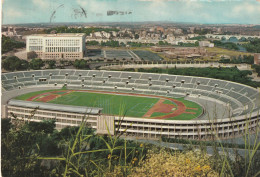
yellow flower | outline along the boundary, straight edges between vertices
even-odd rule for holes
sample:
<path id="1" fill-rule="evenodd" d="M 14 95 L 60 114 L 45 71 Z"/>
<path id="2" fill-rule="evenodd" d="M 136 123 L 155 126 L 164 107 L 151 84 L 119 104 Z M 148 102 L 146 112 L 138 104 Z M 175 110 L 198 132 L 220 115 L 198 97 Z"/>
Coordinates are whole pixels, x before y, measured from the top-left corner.
<path id="1" fill-rule="evenodd" d="M 189 164 L 191 162 L 190 159 L 186 159 L 186 163 Z"/>
<path id="2" fill-rule="evenodd" d="M 111 158 L 111 154 L 109 154 L 108 157 L 109 160 Z"/>
<path id="3" fill-rule="evenodd" d="M 143 147 L 143 144 L 140 144 L 140 147 Z"/>
<path id="4" fill-rule="evenodd" d="M 208 165 L 204 165 L 206 166 L 201 167 L 206 170 L 210 170 L 212 168 Z"/>
<path id="5" fill-rule="evenodd" d="M 200 165 L 196 167 L 195 170 L 199 172 L 202 170 L 200 166 Z"/>
<path id="6" fill-rule="evenodd" d="M 133 160 L 133 161 L 137 161 L 138 159 L 135 157 Z"/>

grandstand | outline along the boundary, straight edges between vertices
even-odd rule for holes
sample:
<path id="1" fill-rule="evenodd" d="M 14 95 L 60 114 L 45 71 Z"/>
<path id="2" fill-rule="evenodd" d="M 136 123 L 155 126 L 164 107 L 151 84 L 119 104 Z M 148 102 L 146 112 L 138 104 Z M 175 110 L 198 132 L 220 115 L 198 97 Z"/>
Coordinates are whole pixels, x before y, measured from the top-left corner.
<path id="1" fill-rule="evenodd" d="M 120 117 L 103 115 L 101 110 L 98 114 L 88 112 L 90 124 L 99 133 L 107 133 L 107 125 L 112 134 L 121 133 L 125 131 L 124 136 L 136 136 L 146 138 L 159 138 L 162 136 L 178 138 L 199 139 L 209 139 L 213 138 L 212 131 L 216 132 L 220 138 L 227 138 L 242 135 L 248 125 L 253 132 L 259 126 L 258 113 L 260 109 L 260 95 L 258 90 L 242 84 L 216 79 L 187 76 L 182 76 L 162 74 L 156 74 L 114 71 L 74 70 L 67 69 L 63 70 L 52 70 L 30 71 L 15 72 L 2 74 L 2 117 L 10 116 L 12 112 L 18 115 L 18 118 L 28 118 L 28 113 L 34 109 L 33 103 L 29 104 L 25 104 L 18 103 L 11 99 L 21 94 L 41 90 L 59 89 L 65 85 L 70 89 L 85 90 L 94 90 L 129 93 L 151 95 L 158 95 L 166 97 L 183 98 L 193 101 L 201 105 L 204 109 L 204 114 L 193 120 L 186 121 L 149 119 L 128 117 L 121 119 Z M 73 106 L 65 111 L 57 106 L 55 110 L 48 110 L 48 106 L 40 106 L 35 116 L 34 121 L 39 121 L 46 118 L 48 120 L 56 118 L 57 128 L 79 125 L 80 121 L 83 116 L 83 112 L 71 112 Z"/>

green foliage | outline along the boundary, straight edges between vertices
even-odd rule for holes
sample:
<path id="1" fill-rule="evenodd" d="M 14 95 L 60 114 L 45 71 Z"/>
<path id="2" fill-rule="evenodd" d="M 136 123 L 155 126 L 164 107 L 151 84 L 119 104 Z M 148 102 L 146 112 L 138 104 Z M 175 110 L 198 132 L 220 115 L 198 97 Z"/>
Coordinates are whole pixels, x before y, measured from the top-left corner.
<path id="1" fill-rule="evenodd" d="M 104 42 L 106 41 L 101 41 L 101 46 L 105 46 L 114 47 L 119 47 L 120 46 L 119 41 L 110 40 L 108 41 Z"/>
<path id="2" fill-rule="evenodd" d="M 2 60 L 2 66 L 5 70 L 9 71 L 24 70 L 28 69 L 29 67 L 29 63 L 25 60 L 20 60 L 18 57 L 14 56 L 8 56 L 7 58 Z"/>
<path id="3" fill-rule="evenodd" d="M 30 62 L 30 68 L 34 70 L 38 70 L 42 68 L 44 65 L 44 63 L 42 59 L 39 59 L 35 58 L 37 59 L 32 59 Z"/>
<path id="4" fill-rule="evenodd" d="M 206 36 L 197 36 L 195 37 L 189 38 L 189 40 L 196 40 L 201 41 L 206 39 Z"/>
<path id="5" fill-rule="evenodd" d="M 232 50 L 239 50 L 239 46 L 238 48 L 237 44 L 230 42 L 223 42 L 216 40 L 213 41 L 213 42 L 216 47 L 220 47 Z"/>
<path id="6" fill-rule="evenodd" d="M 2 152 L 1 150 L 2 163 L 1 168 L 3 176 L 10 176 L 14 177 L 27 176 L 35 176 L 44 173 L 45 169 L 40 166 L 40 162 L 36 158 L 39 153 L 43 155 L 47 153 L 51 155 L 58 155 L 60 152 L 56 142 L 50 138 L 51 132 L 52 134 L 55 126 L 55 122 L 33 123 L 26 121 L 21 121 L 14 118 L 14 124 L 11 126 L 9 121 L 5 119 L 1 119 L 2 127 L 2 139 L 1 144 Z M 7 126 L 5 128 L 2 126 Z M 42 130 L 37 130 L 39 128 Z"/>
<path id="7" fill-rule="evenodd" d="M 147 172 L 141 175 L 149 174 L 151 176 L 158 176 L 158 174 L 175 174 L 177 170 L 179 174 L 184 174 L 182 168 L 191 171 L 194 169 L 195 173 L 184 173 L 187 174 L 203 174 L 200 172 L 210 169 L 214 170 L 220 176 L 225 176 L 246 177 L 259 175 L 260 153 L 256 151 L 259 150 L 260 144 L 256 139 L 254 144 L 247 143 L 250 134 L 245 133 L 245 145 L 239 145 L 228 143 L 223 143 L 219 140 L 215 141 L 202 141 L 168 138 L 163 136 L 161 141 L 166 142 L 184 144 L 190 145 L 196 145 L 202 149 L 206 146 L 211 146 L 214 150 L 213 156 L 205 158 L 204 151 L 183 151 L 173 150 L 160 146 L 154 146 L 150 144 L 142 144 L 120 138 L 121 134 L 116 134 L 113 136 L 108 132 L 107 136 L 96 135 L 93 129 L 87 127 L 86 116 L 79 127 L 66 127 L 59 132 L 55 130 L 51 131 L 45 131 L 49 129 L 45 124 L 50 124 L 50 127 L 54 127 L 55 122 L 40 122 L 31 124 L 30 122 L 23 122 L 22 126 L 17 126 L 15 118 L 12 126 L 9 119 L 1 119 L 2 130 L 2 139 L 1 143 L 2 153 L 1 165 L 2 175 L 15 177 L 26 176 L 39 176 L 43 177 L 66 176 L 138 176 L 142 170 Z M 238 148 L 242 148 L 246 151 L 244 158 L 237 153 L 231 158 L 223 147 L 233 148 L 235 153 Z M 155 164 L 157 168 L 151 174 L 151 169 Z M 217 147 L 221 147 L 222 155 L 218 152 Z M 41 131 L 36 129 L 42 125 L 46 128 L 41 128 Z M 161 164 L 165 165 L 159 170 Z M 207 175 L 212 177 L 212 173 Z M 166 173 L 157 173 L 161 171 Z M 255 136 L 258 137 L 257 131 Z M 152 156 L 152 160 L 148 161 Z M 214 172 L 214 176 L 218 175 Z M 192 146 L 191 149 L 196 149 Z"/>
<path id="8" fill-rule="evenodd" d="M 86 60 L 82 59 L 80 60 L 76 59 L 73 64 L 74 67 L 78 69 L 89 69 L 89 65 L 88 65 Z"/>
<path id="9" fill-rule="evenodd" d="M 248 52 L 256 53 L 260 53 L 260 39 L 253 39 L 249 41 L 250 42 L 242 45 Z"/>
<path id="10" fill-rule="evenodd" d="M 197 41 L 194 43 L 187 43 L 179 42 L 178 45 L 182 47 L 198 47 L 199 46 L 199 42 Z"/>
<path id="11" fill-rule="evenodd" d="M 139 34 L 135 34 L 134 37 L 134 39 L 139 39 Z"/>
<path id="12" fill-rule="evenodd" d="M 239 64 L 244 63 L 249 64 L 253 64 L 254 62 L 254 56 L 250 55 L 242 55 L 244 56 L 239 55 L 238 57 L 233 56 L 231 59 L 220 59 L 220 61 L 218 62 L 222 63 L 226 63 Z"/>
<path id="13" fill-rule="evenodd" d="M 260 75 L 260 65 L 252 65 L 252 67 L 258 75 L 259 77 Z"/>
<path id="14" fill-rule="evenodd" d="M 32 51 L 27 53 L 27 58 L 30 59 L 37 58 L 37 55 L 35 51 Z"/>
<path id="15" fill-rule="evenodd" d="M 44 121 L 40 123 L 36 122 L 30 122 L 28 123 L 26 129 L 27 127 L 29 131 L 33 133 L 43 132 L 44 133 L 53 133 L 53 132 L 55 128 L 55 121 Z"/>
<path id="16" fill-rule="evenodd" d="M 97 41 L 87 41 L 86 44 L 88 46 L 94 46 L 99 45 L 99 42 Z"/>
<path id="17" fill-rule="evenodd" d="M 104 176 L 102 175 L 113 173 L 114 169 L 118 166 L 122 167 L 125 176 L 128 172 L 128 168 L 131 168 L 131 166 L 136 164 L 143 159 L 146 153 L 146 149 L 138 144 L 131 141 L 126 141 L 122 139 L 119 139 L 120 135 L 117 135 L 113 137 L 109 134 L 108 136 L 101 136 L 95 135 L 91 129 L 85 127 L 87 117 L 82 120 L 81 126 L 77 127 L 68 127 L 62 130 L 59 134 L 59 136 L 63 137 L 64 150 L 62 155 L 58 157 L 45 157 L 41 156 L 37 158 L 40 160 L 52 160 L 58 161 L 59 166 L 52 167 L 52 171 L 63 176 Z"/>
<path id="18" fill-rule="evenodd" d="M 16 41 L 12 39 L 11 38 L 4 35 L 2 35 L 2 53 L 5 53 L 12 50 L 16 48 L 20 48 L 25 47 L 25 43 L 23 42 Z"/>
<path id="19" fill-rule="evenodd" d="M 6 118 L 2 118 L 1 121 L 1 136 L 3 140 L 5 138 L 7 134 L 10 130 L 12 127 L 11 119 Z"/>
<path id="20" fill-rule="evenodd" d="M 134 42 L 127 42 L 127 46 L 128 45 L 131 47 L 147 47 L 154 46 L 156 45 L 152 43 L 148 43 Z"/>
<path id="21" fill-rule="evenodd" d="M 160 46 L 171 45 L 166 41 L 159 41 L 158 44 Z"/>
<path id="22" fill-rule="evenodd" d="M 48 69 L 55 69 L 56 67 L 56 61 L 54 60 L 48 60 L 44 62 L 48 64 Z"/>

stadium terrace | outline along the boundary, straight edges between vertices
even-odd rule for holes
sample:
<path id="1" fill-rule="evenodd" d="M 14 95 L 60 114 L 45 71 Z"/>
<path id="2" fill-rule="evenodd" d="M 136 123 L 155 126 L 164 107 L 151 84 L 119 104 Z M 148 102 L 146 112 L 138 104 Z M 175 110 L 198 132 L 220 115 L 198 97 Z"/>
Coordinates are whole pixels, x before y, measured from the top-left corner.
<path id="1" fill-rule="evenodd" d="M 217 136 L 222 139 L 240 136 L 248 129 L 253 132 L 259 126 L 260 94 L 258 90 L 248 86 L 228 81 L 199 77 L 158 74 L 112 71 L 76 70 L 64 69 L 66 70 L 45 70 L 29 71 L 6 73 L 2 74 L 2 117 L 7 117 L 12 118 L 13 114 L 19 119 L 30 119 L 31 121 L 56 120 L 56 128 L 60 129 L 67 126 L 78 126 L 82 120 L 87 121 L 89 126 L 95 129 L 97 134 L 107 134 L 108 130 L 113 135 L 122 133 L 125 136 L 130 137 L 153 138 L 158 139 L 162 137 L 175 138 L 210 140 Z M 122 114 L 118 113 L 118 105 L 125 105 L 126 110 Z M 94 98 L 102 98 L 95 102 Z M 31 116 L 33 110 L 35 110 L 35 115 Z M 125 104 L 120 104 L 120 99 Z"/>

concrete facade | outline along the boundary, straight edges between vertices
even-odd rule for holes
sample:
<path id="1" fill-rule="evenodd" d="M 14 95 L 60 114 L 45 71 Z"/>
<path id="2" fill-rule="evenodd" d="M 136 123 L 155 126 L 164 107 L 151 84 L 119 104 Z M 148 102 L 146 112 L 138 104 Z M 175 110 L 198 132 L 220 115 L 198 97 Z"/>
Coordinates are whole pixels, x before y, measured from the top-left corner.
<path id="1" fill-rule="evenodd" d="M 60 33 L 56 34 L 36 34 L 28 36 L 27 35 L 26 42 L 26 51 L 28 52 L 35 51 L 39 58 L 44 59 L 80 59 L 84 57 L 85 52 L 86 48 L 85 43 L 85 39 L 86 37 L 84 33 Z"/>

